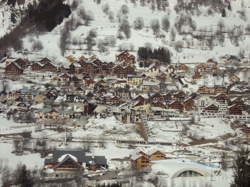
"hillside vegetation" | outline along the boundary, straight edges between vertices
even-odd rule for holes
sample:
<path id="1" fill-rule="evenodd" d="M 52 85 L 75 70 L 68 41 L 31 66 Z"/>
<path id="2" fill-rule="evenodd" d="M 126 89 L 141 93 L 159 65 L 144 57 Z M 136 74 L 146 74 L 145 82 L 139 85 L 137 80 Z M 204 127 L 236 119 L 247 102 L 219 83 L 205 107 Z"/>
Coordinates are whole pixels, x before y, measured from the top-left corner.
<path id="1" fill-rule="evenodd" d="M 200 0 L 104 0 L 65 0 L 61 6 L 55 6 L 56 2 L 63 2 L 59 0 L 41 7 L 42 2 L 46 2 L 46 0 L 39 1 L 27 1 L 22 5 L 14 4 L 9 1 L 4 2 L 4 7 L 0 11 L 6 10 L 12 5 L 11 11 L 17 12 L 14 20 L 12 13 L 3 12 L 0 21 L 4 26 L 4 33 L 1 33 L 2 37 L 8 33 L 15 32 L 15 28 L 18 28 L 27 15 L 31 13 L 32 8 L 38 7 L 39 11 L 34 11 L 40 16 L 35 16 L 35 23 L 42 23 L 43 29 L 29 29 L 27 34 L 20 34 L 21 45 L 18 48 L 27 52 L 30 58 L 37 58 L 37 56 L 46 56 L 53 57 L 59 61 L 65 61 L 65 57 L 70 55 L 78 57 L 82 55 L 97 55 L 108 61 L 114 60 L 113 57 L 119 51 L 128 50 L 136 53 L 139 47 L 156 48 L 163 47 L 169 49 L 172 56 L 172 62 L 184 61 L 191 62 L 198 62 L 228 54 L 238 55 L 241 57 L 249 57 L 249 44 L 250 25 L 248 22 L 250 14 L 249 7 L 250 2 L 245 0 L 210 0 L 206 1 Z M 70 6 L 70 10 L 66 10 L 68 18 L 63 20 L 64 11 L 61 10 L 66 6 Z M 55 15 L 50 14 L 49 10 L 53 10 L 53 4 L 58 13 Z M 12 52 L 12 55 L 21 56 L 15 52 Z"/>

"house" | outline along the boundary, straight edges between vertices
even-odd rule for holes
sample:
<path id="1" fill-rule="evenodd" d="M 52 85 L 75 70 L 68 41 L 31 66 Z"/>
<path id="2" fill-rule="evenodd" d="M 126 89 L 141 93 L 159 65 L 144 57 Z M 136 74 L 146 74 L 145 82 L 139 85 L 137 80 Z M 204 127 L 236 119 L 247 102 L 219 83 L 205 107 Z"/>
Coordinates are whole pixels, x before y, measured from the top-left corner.
<path id="1" fill-rule="evenodd" d="M 106 160 L 105 156 L 86 156 L 84 160 L 84 162 L 86 163 L 86 167 L 89 171 L 90 170 L 94 171 L 102 169 L 107 169 L 108 167 L 107 162 L 107 158 Z"/>
<path id="2" fill-rule="evenodd" d="M 169 103 L 168 106 L 169 109 L 176 109 L 180 111 L 183 111 L 183 106 L 181 102 L 177 101 L 173 101 Z"/>
<path id="3" fill-rule="evenodd" d="M 145 155 L 142 155 L 137 153 L 131 156 L 132 167 L 139 170 L 143 169 L 147 167 L 150 167 L 151 165 L 151 163 L 149 157 Z"/>
<path id="4" fill-rule="evenodd" d="M 59 119 L 60 114 L 58 112 L 55 108 L 52 109 L 51 107 L 47 107 L 45 108 L 40 109 L 34 112 L 36 113 L 34 115 L 36 119 Z"/>
<path id="5" fill-rule="evenodd" d="M 204 72 L 206 69 L 206 64 L 205 63 L 201 63 L 195 66 L 195 72 Z"/>
<path id="6" fill-rule="evenodd" d="M 197 71 L 196 71 L 194 75 L 191 77 L 195 80 L 200 80 L 202 77 L 201 73 Z"/>
<path id="7" fill-rule="evenodd" d="M 104 97 L 103 101 L 105 104 L 112 105 L 119 105 L 121 103 L 121 99 L 119 97 L 115 96 L 113 97 Z"/>
<path id="8" fill-rule="evenodd" d="M 44 103 L 45 99 L 46 101 L 46 96 L 45 96 L 41 94 L 37 94 L 34 98 L 34 101 L 37 105 L 37 103 Z"/>
<path id="9" fill-rule="evenodd" d="M 13 75 L 16 76 L 22 74 L 23 74 L 23 70 L 21 66 L 15 62 L 11 62 L 10 64 L 6 65 L 5 70 L 5 74 L 9 75 Z"/>
<path id="10" fill-rule="evenodd" d="M 84 80 L 84 86 L 87 88 L 93 89 L 95 85 L 96 82 L 94 80 L 90 79 L 86 80 Z"/>
<path id="11" fill-rule="evenodd" d="M 204 86 L 199 87 L 198 92 L 198 93 L 203 94 L 213 94 L 214 92 L 214 88 L 209 87 L 204 85 Z"/>
<path id="12" fill-rule="evenodd" d="M 229 105 L 231 106 L 232 105 L 236 105 L 244 107 L 242 106 L 244 106 L 244 102 L 241 97 L 236 97 L 234 98 L 229 100 Z"/>
<path id="13" fill-rule="evenodd" d="M 20 58 L 14 61 L 14 62 L 19 65 L 22 69 L 24 69 L 29 65 L 28 61 L 24 60 Z"/>
<path id="14" fill-rule="evenodd" d="M 83 96 L 74 94 L 66 94 L 66 102 L 74 103 L 83 102 L 85 101 L 83 100 L 85 100 Z"/>
<path id="15" fill-rule="evenodd" d="M 55 150 L 49 158 L 45 159 L 44 166 L 45 173 L 46 177 L 59 178 L 69 178 L 74 177 L 80 173 L 84 172 L 83 164 L 85 152 L 82 150 Z"/>
<path id="16" fill-rule="evenodd" d="M 71 63 L 69 67 L 69 73 L 73 74 L 76 73 L 78 74 L 82 72 L 82 66 L 77 62 L 73 63 Z"/>
<path id="17" fill-rule="evenodd" d="M 130 91 L 129 88 L 117 88 L 115 91 L 115 95 L 121 98 L 128 99 L 131 97 Z"/>
<path id="18" fill-rule="evenodd" d="M 47 177 L 58 178 L 58 177 L 63 178 L 69 178 L 74 177 L 78 174 L 84 171 L 83 163 L 84 161 L 85 152 L 81 149 L 77 150 L 55 150 L 49 157 L 45 159 L 44 163 L 44 167 L 45 173 Z"/>
<path id="19" fill-rule="evenodd" d="M 156 160 L 166 159 L 166 154 L 158 150 L 151 150 L 147 152 L 147 154 L 149 157 L 151 161 Z"/>
<path id="20" fill-rule="evenodd" d="M 34 71 L 42 71 L 55 72 L 57 71 L 57 67 L 56 66 L 52 64 L 51 60 L 48 59 L 48 58 L 45 58 L 41 59 L 41 60 L 37 62 L 33 62 L 31 66 L 31 69 Z"/>
<path id="21" fill-rule="evenodd" d="M 194 100 L 192 98 L 188 98 L 184 100 L 182 104 L 185 111 L 189 111 L 193 110 L 194 106 Z"/>
<path id="22" fill-rule="evenodd" d="M 176 69 L 180 71 L 184 71 L 185 72 L 189 70 L 189 67 L 185 64 L 181 63 L 183 64 L 179 64 Z"/>
<path id="23" fill-rule="evenodd" d="M 242 115 L 243 111 L 243 110 L 242 106 L 236 104 L 232 104 L 234 105 L 230 106 L 228 110 L 229 110 L 229 115 Z"/>
<path id="24" fill-rule="evenodd" d="M 155 91 L 159 91 L 160 87 L 159 89 L 159 83 L 157 82 L 146 81 L 144 80 L 141 86 L 142 86 L 142 90 L 145 92 L 148 92 L 154 90 Z"/>
<path id="25" fill-rule="evenodd" d="M 160 67 L 160 65 L 155 65 L 155 64 L 151 66 L 150 66 L 147 72 L 151 74 L 155 74 L 155 73 L 159 74 L 161 72 Z"/>
<path id="26" fill-rule="evenodd" d="M 165 100 L 164 96 L 159 93 L 155 93 L 151 95 L 150 98 L 150 102 L 164 102 Z"/>
<path id="27" fill-rule="evenodd" d="M 154 108 L 155 107 L 163 108 L 163 109 L 167 107 L 163 104 L 163 103 L 159 101 L 156 101 L 151 104 Z"/>
<path id="28" fill-rule="evenodd" d="M 44 65 L 39 62 L 33 62 L 31 66 L 32 71 L 41 71 L 43 67 L 43 66 Z"/>
<path id="29" fill-rule="evenodd" d="M 45 71 L 52 72 L 56 72 L 57 71 L 57 67 L 50 62 L 47 62 L 47 63 L 43 65 L 42 70 Z"/>
<path id="30" fill-rule="evenodd" d="M 230 82 L 235 83 L 240 81 L 240 78 L 239 77 L 235 75 L 231 75 L 229 78 Z"/>
<path id="31" fill-rule="evenodd" d="M 219 93 L 221 94 L 217 94 L 214 98 L 217 102 L 223 104 L 228 103 L 229 99 L 227 95 L 224 93 Z"/>
<path id="32" fill-rule="evenodd" d="M 138 85 L 142 83 L 143 79 L 145 76 L 141 75 L 132 75 L 128 74 L 127 77 L 127 83 L 130 85 Z"/>
<path id="33" fill-rule="evenodd" d="M 83 68 L 83 73 L 91 75 L 95 73 L 96 72 L 96 68 L 97 68 L 95 64 L 91 63 L 84 63 L 84 67 L 82 64 Z"/>
<path id="34" fill-rule="evenodd" d="M 216 114 L 217 112 L 218 114 L 219 108 L 219 107 L 213 104 L 210 105 L 206 107 L 205 107 L 203 112 Z"/>
<path id="35" fill-rule="evenodd" d="M 118 65 L 114 67 L 113 70 L 113 74 L 118 76 L 120 78 L 127 78 L 128 75 L 131 75 L 136 74 L 134 67 L 131 66 L 123 67 L 119 65 Z"/>
<path id="36" fill-rule="evenodd" d="M 227 88 L 223 86 L 215 86 L 214 89 L 214 93 L 211 94 L 227 93 Z"/>
<path id="37" fill-rule="evenodd" d="M 86 169 L 95 171 L 97 169 L 108 169 L 107 160 L 104 156 L 88 156 L 83 149 L 58 149 L 54 151 L 53 152 L 53 153 L 49 155 L 49 157 L 45 159 L 44 166 L 44 170 L 47 177 L 58 178 L 69 178 L 74 177 L 80 173 L 83 173 Z"/>
<path id="38" fill-rule="evenodd" d="M 135 62 L 135 56 L 131 54 L 127 51 L 125 51 L 116 56 L 116 60 L 123 63 L 124 65 L 128 65 L 136 63 Z"/>

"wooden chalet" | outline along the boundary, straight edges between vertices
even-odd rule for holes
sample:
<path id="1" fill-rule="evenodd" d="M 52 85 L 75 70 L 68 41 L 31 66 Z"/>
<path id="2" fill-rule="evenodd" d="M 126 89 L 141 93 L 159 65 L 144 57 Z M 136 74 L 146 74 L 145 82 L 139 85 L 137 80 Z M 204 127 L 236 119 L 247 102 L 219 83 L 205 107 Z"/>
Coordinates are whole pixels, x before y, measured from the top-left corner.
<path id="1" fill-rule="evenodd" d="M 190 111 L 194 109 L 194 100 L 192 98 L 188 98 L 184 100 L 182 104 L 183 104 L 183 107 L 185 111 Z"/>
<path id="2" fill-rule="evenodd" d="M 19 75 L 23 74 L 23 70 L 24 71 L 22 67 L 17 63 L 15 61 L 13 62 L 9 63 L 11 64 L 6 65 L 5 70 L 5 74 L 10 75 L 18 76 Z"/>
<path id="3" fill-rule="evenodd" d="M 165 106 L 162 102 L 158 101 L 155 101 L 157 102 L 154 102 L 151 104 L 153 107 L 166 108 L 166 104 Z"/>
<path id="4" fill-rule="evenodd" d="M 57 71 L 57 67 L 50 62 L 47 62 L 47 63 L 43 65 L 42 70 L 45 71 L 52 72 L 56 72 Z"/>
<path id="5" fill-rule="evenodd" d="M 49 158 L 45 159 L 44 165 L 45 171 L 47 177 L 62 178 L 67 178 L 74 177 L 79 173 L 84 171 L 83 165 L 85 153 L 82 149 L 78 149 L 80 150 L 55 150 Z"/>
<path id="6" fill-rule="evenodd" d="M 14 62 L 18 64 L 22 69 L 25 69 L 29 64 L 30 63 L 26 60 L 20 58 L 14 61 Z"/>
<path id="7" fill-rule="evenodd" d="M 185 64 L 179 64 L 176 69 L 182 71 L 188 71 L 189 69 L 189 67 Z"/>
<path id="8" fill-rule="evenodd" d="M 166 159 L 166 154 L 163 153 L 163 152 L 156 150 L 154 151 L 150 151 L 148 154 L 149 157 L 151 161 L 153 160 L 157 160 Z"/>
<path id="9" fill-rule="evenodd" d="M 169 103 L 168 106 L 169 109 L 176 109 L 180 111 L 183 111 L 183 106 L 181 102 L 179 101 L 173 101 Z"/>
<path id="10" fill-rule="evenodd" d="M 138 154 L 136 154 L 131 157 L 132 167 L 139 170 L 143 169 L 147 167 L 150 167 L 152 165 L 150 161 L 150 158 L 146 155 Z"/>
<path id="11" fill-rule="evenodd" d="M 205 86 L 201 86 L 200 88 L 199 86 L 198 93 L 203 94 L 214 94 L 214 88 L 212 88 Z"/>
<path id="12" fill-rule="evenodd" d="M 86 63 L 84 64 L 83 73 L 91 75 L 95 73 L 96 71 L 96 65 L 92 63 Z"/>
<path id="13" fill-rule="evenodd" d="M 94 170 L 101 169 L 108 169 L 107 160 L 104 156 L 88 156 L 86 155 L 84 150 L 82 149 L 70 149 L 62 150 L 64 149 L 61 150 L 56 150 L 45 159 L 44 166 L 46 177 L 57 178 L 71 178 L 84 172 L 85 169 L 96 171 Z"/>
<path id="14" fill-rule="evenodd" d="M 228 96 L 226 94 L 222 93 L 221 94 L 217 94 L 214 98 L 218 103 L 224 104 L 228 102 L 229 100 Z"/>
<path id="15" fill-rule="evenodd" d="M 41 71 L 43 67 L 43 64 L 42 64 L 38 62 L 33 62 L 31 66 L 32 71 Z"/>
<path id="16" fill-rule="evenodd" d="M 81 65 L 77 62 L 73 63 L 71 63 L 69 67 L 69 73 L 73 74 L 76 73 L 78 74 L 82 72 L 83 70 L 81 69 L 83 69 Z"/>
<path id="17" fill-rule="evenodd" d="M 195 80 L 200 80 L 202 77 L 201 73 L 196 71 L 192 78 Z"/>
<path id="18" fill-rule="evenodd" d="M 135 62 L 135 56 L 131 54 L 127 51 L 125 51 L 116 56 L 116 60 L 123 63 L 124 65 L 128 65 L 136 63 Z"/>
<path id="19" fill-rule="evenodd" d="M 153 94 L 150 98 L 150 102 L 164 102 L 165 100 L 164 96 L 159 93 L 157 93 Z"/>
<path id="20" fill-rule="evenodd" d="M 204 112 L 209 113 L 218 113 L 219 109 L 219 107 L 213 104 L 210 105 L 204 108 Z"/>
<path id="21" fill-rule="evenodd" d="M 235 105 L 230 106 L 228 110 L 229 110 L 229 115 L 242 115 L 243 111 L 243 109 L 241 105 L 233 104 Z"/>

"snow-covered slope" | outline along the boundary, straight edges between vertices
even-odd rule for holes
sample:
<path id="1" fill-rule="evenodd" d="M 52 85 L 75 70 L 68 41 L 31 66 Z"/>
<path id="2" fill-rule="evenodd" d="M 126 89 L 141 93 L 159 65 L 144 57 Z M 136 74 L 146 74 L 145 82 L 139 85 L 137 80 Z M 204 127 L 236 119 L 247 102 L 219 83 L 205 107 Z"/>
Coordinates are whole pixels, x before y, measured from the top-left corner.
<path id="1" fill-rule="evenodd" d="M 215 12 L 211 13 L 211 7 L 207 6 L 203 6 L 199 7 L 199 14 L 191 15 L 182 11 L 176 11 L 177 0 L 168 1 L 169 6 L 164 10 L 153 10 L 152 5 L 141 6 L 140 1 L 136 1 L 135 4 L 128 0 L 102 0 L 99 5 L 97 0 L 78 0 L 79 6 L 72 13 L 69 18 L 65 19 L 63 23 L 55 28 L 52 32 L 46 33 L 42 35 L 29 35 L 24 38 L 24 48 L 31 52 L 29 55 L 30 58 L 36 58 L 42 56 L 54 57 L 60 61 L 64 61 L 66 56 L 71 55 L 77 57 L 84 55 L 98 55 L 102 60 L 113 61 L 118 49 L 122 46 L 126 49 L 132 49 L 135 53 L 139 46 L 150 45 L 155 48 L 161 46 L 169 48 L 173 55 L 172 62 L 199 62 L 204 61 L 210 58 L 217 57 L 227 54 L 232 54 L 236 55 L 241 54 L 248 56 L 249 44 L 249 36 L 246 30 L 248 26 L 248 20 L 250 16 L 250 2 L 246 0 L 235 1 L 231 0 L 231 10 L 226 9 L 226 17 L 222 17 L 221 12 Z M 68 41 L 66 53 L 62 55 L 60 49 L 60 32 L 67 21 L 73 18 L 75 22 L 85 22 L 80 18 L 79 11 L 83 6 L 87 13 L 93 16 L 94 20 L 90 22 L 88 26 L 84 25 L 80 25 L 71 31 L 69 37 L 64 39 Z M 119 28 L 119 18 L 128 20 L 131 27 L 131 38 L 118 39 L 117 36 Z M 193 34 L 184 34 L 180 35 L 176 30 L 176 22 L 182 17 L 191 17 L 196 28 L 195 31 L 190 30 L 190 25 L 184 25 L 181 30 L 190 32 Z M 91 51 L 86 50 L 85 40 L 89 31 L 94 29 L 97 33 L 96 44 Z M 108 48 L 107 52 L 100 52 L 100 48 L 97 47 L 101 40 L 112 36 L 116 37 L 116 44 Z M 158 19 L 160 24 L 161 29 L 157 38 L 150 27 L 152 19 Z M 218 23 L 222 23 L 225 27 L 222 32 L 224 32 L 225 41 L 220 43 L 213 34 L 217 36 L 218 27 Z M 144 21 L 144 27 L 141 31 L 133 29 L 133 22 L 138 17 L 142 17 Z M 10 28 L 10 24 L 5 20 L 9 19 L 7 13 L 1 13 L 6 16 L 0 16 L 0 23 L 4 23 L 1 35 Z M 169 18 L 170 26 L 167 32 L 162 29 L 161 21 L 164 15 Z M 38 40 L 42 42 L 43 49 L 35 52 L 32 48 L 32 44 Z M 121 8 L 125 4 L 128 8 L 128 13 L 121 16 Z M 206 38 L 213 38 L 210 40 L 203 39 L 199 40 L 194 38 L 194 35 L 202 35 Z M 238 38 L 238 44 L 230 39 L 235 35 L 241 35 Z M 71 5 L 73 0 L 68 0 L 64 2 Z M 171 31 L 176 33 L 175 37 L 171 36 Z M 239 28 L 244 33 L 237 34 Z M 6 8 L 1 8 L 0 11 L 5 12 Z M 102 10 L 106 7 L 106 13 Z M 14 54 L 16 56 L 21 56 L 21 54 Z M 231 30 L 230 34 L 226 33 Z M 178 48 L 183 45 L 183 48 Z"/>

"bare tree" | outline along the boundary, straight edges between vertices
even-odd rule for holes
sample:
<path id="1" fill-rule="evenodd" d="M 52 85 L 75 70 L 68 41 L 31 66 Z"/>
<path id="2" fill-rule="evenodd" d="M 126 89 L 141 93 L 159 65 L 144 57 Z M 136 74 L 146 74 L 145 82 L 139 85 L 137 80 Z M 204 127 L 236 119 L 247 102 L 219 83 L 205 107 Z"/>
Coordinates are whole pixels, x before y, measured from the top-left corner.
<path id="1" fill-rule="evenodd" d="M 119 45 L 118 50 L 121 51 L 133 51 L 134 49 L 134 45 L 130 43 L 123 43 Z"/>
<path id="2" fill-rule="evenodd" d="M 127 19 L 123 19 L 119 26 L 119 31 L 124 33 L 127 39 L 130 38 L 131 34 L 131 28 L 128 20 Z"/>
<path id="3" fill-rule="evenodd" d="M 139 30 L 143 29 L 144 25 L 144 19 L 141 17 L 137 17 L 134 21 L 134 28 L 135 30 Z"/>
<path id="4" fill-rule="evenodd" d="M 67 47 L 67 44 L 70 39 L 70 28 L 68 24 L 66 23 L 65 23 L 64 27 L 61 31 L 60 36 L 60 44 L 61 54 L 64 55 Z"/>
<path id="5" fill-rule="evenodd" d="M 173 28 L 171 28 L 170 33 L 170 39 L 171 41 L 175 41 L 176 35 L 176 30 Z"/>
<path id="6" fill-rule="evenodd" d="M 35 51 L 39 51 L 43 49 L 43 45 L 41 41 L 39 40 L 37 40 L 33 42 L 32 46 L 32 50 Z"/>
<path id="7" fill-rule="evenodd" d="M 102 11 L 106 14 L 108 15 L 109 11 L 110 13 L 110 8 L 108 3 L 104 4 L 102 7 Z"/>
<path id="8" fill-rule="evenodd" d="M 99 39 L 97 46 L 97 47 L 99 50 L 99 51 L 103 53 L 108 51 L 108 47 L 107 49 L 108 45 L 105 41 L 106 40 Z"/>
<path id="9" fill-rule="evenodd" d="M 91 49 L 96 45 L 96 41 L 97 33 L 93 28 L 92 30 L 90 30 L 87 37 L 86 38 L 87 49 L 89 50 L 93 50 Z"/>
<path id="10" fill-rule="evenodd" d="M 115 47 L 116 43 L 116 38 L 113 36 L 106 36 L 104 39 L 105 43 L 109 46 L 111 47 Z"/>
<path id="11" fill-rule="evenodd" d="M 162 21 L 162 29 L 167 32 L 168 32 L 170 24 L 168 16 L 164 15 L 166 16 L 163 16 Z"/>
<path id="12" fill-rule="evenodd" d="M 124 15 L 127 15 L 129 13 L 129 9 L 127 5 L 122 5 L 120 9 L 120 13 Z"/>
<path id="13" fill-rule="evenodd" d="M 109 11 L 108 16 L 108 17 L 110 21 L 110 22 L 114 22 L 115 18 L 114 17 L 114 12 L 113 11 Z"/>
<path id="14" fill-rule="evenodd" d="M 86 11 L 84 7 L 80 7 L 79 11 L 78 12 L 79 17 L 83 20 L 84 20 L 84 23 L 87 27 L 90 23 L 90 22 L 94 20 L 93 12 L 91 11 Z"/>
<path id="15" fill-rule="evenodd" d="M 174 45 L 175 50 L 178 52 L 182 52 L 183 46 L 183 41 L 179 41 L 181 40 L 177 41 L 176 41 Z"/>
<path id="16" fill-rule="evenodd" d="M 151 19 L 150 25 L 153 31 L 154 35 L 155 35 L 159 34 L 160 30 L 160 24 L 158 19 L 153 19 L 152 21 Z"/>
<path id="17" fill-rule="evenodd" d="M 79 5 L 79 1 L 77 0 L 73 0 L 73 3 L 72 1 L 71 6 L 72 10 L 76 10 Z"/>

